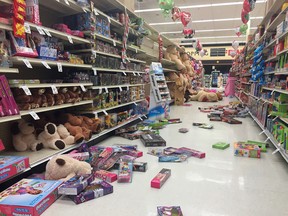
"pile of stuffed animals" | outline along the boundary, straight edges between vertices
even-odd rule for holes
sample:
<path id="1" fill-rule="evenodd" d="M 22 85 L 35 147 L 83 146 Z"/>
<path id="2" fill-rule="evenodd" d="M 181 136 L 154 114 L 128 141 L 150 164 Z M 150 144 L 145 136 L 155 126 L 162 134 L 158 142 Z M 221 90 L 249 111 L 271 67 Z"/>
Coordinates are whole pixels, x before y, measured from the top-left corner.
<path id="1" fill-rule="evenodd" d="M 67 145 L 71 145 L 75 144 L 80 143 L 85 140 L 89 141 L 92 135 L 100 132 L 104 129 L 101 120 L 97 118 L 89 118 L 85 116 L 78 116 L 68 113 L 62 112 L 42 115 L 40 115 L 40 120 L 32 122 L 28 122 L 24 120 L 21 120 L 12 124 L 11 129 L 13 136 L 13 145 L 16 151 L 26 151 L 30 150 L 34 151 L 38 151 L 44 148 L 48 148 L 57 150 L 64 149 Z"/>
<path id="2" fill-rule="evenodd" d="M 25 94 L 24 90 L 20 88 L 14 88 L 13 90 L 13 94 L 16 102 L 20 110 L 28 110 L 43 107 L 48 107 L 56 105 L 59 105 L 67 103 L 74 103 L 79 102 L 83 100 L 88 100 L 92 98 L 92 95 L 90 90 L 83 92 L 80 87 L 73 87 L 69 88 L 62 88 L 58 89 L 58 94 L 53 94 L 52 89 L 47 89 L 43 88 L 30 90 L 32 95 L 29 95 Z"/>

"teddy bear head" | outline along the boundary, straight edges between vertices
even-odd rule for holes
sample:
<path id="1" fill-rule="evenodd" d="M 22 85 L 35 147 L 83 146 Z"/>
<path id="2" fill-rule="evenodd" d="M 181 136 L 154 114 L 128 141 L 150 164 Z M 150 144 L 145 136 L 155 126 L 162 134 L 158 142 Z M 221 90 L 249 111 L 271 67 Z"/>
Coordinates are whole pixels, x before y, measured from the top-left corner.
<path id="1" fill-rule="evenodd" d="M 25 120 L 20 120 L 20 121 L 13 123 L 11 127 L 11 131 L 13 135 L 17 135 L 17 134 L 21 133 L 25 135 L 33 134 L 35 130 L 35 128 L 33 124 L 29 122 L 23 121 Z"/>
<path id="2" fill-rule="evenodd" d="M 75 175 L 78 175 L 91 174 L 91 167 L 89 163 L 81 161 L 79 161 L 73 158 L 66 155 L 59 155 L 51 158 L 49 162 L 47 163 L 46 168 L 45 179 L 50 180 L 67 180 Z"/>

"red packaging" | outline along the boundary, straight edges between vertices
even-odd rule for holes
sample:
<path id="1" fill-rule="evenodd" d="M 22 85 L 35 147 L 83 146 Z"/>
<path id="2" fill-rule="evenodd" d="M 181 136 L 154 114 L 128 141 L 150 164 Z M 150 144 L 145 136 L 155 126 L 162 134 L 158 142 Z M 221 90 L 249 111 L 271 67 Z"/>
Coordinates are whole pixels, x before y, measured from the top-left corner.
<path id="1" fill-rule="evenodd" d="M 75 36 L 79 37 L 84 38 L 84 33 L 81 31 L 76 30 L 72 30 L 71 33 L 74 37 Z"/>
<path id="2" fill-rule="evenodd" d="M 5 147 L 1 139 L 0 140 L 0 151 L 6 150 L 5 149 Z"/>
<path id="3" fill-rule="evenodd" d="M 42 25 L 42 23 L 40 21 L 39 7 L 39 3 L 38 0 L 26 0 L 26 21 L 34 23 L 38 25 Z"/>
<path id="4" fill-rule="evenodd" d="M 0 75 L 0 80 L 5 92 L 9 102 L 11 106 L 10 105 L 11 109 L 13 115 L 18 115 L 20 113 L 18 107 L 11 91 L 10 87 L 6 78 L 3 74 L 1 77 Z"/>
<path id="5" fill-rule="evenodd" d="M 138 158 L 143 156 L 143 152 L 142 151 L 134 150 L 127 148 L 123 148 L 128 151 L 126 153 L 131 156 L 136 157 Z"/>
<path id="6" fill-rule="evenodd" d="M 152 179 L 151 183 L 151 187 L 155 188 L 160 189 L 167 180 L 171 175 L 171 170 L 169 169 L 164 169 L 164 168 Z"/>

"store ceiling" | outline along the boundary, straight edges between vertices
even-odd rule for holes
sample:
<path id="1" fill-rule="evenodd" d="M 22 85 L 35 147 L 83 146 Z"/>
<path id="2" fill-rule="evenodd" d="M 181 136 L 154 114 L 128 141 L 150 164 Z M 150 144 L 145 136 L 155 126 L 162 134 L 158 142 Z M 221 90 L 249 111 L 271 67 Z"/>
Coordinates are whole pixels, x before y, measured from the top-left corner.
<path id="1" fill-rule="evenodd" d="M 193 38 L 199 38 L 202 44 L 208 43 L 230 43 L 234 40 L 241 42 L 246 40 L 246 37 L 237 37 L 235 33 L 235 28 L 240 26 L 242 24 L 241 17 L 242 4 L 243 0 L 174 0 L 176 6 L 181 7 L 191 7 L 189 8 L 183 8 L 182 11 L 189 11 L 192 15 L 192 28 L 196 30 L 196 34 Z M 170 16 L 166 18 L 163 15 L 158 4 L 158 0 L 139 0 L 143 2 L 135 1 L 135 13 L 144 18 L 146 22 L 153 26 L 157 30 L 169 38 L 178 43 L 184 40 L 182 33 L 183 25 L 181 24 L 174 23 Z M 253 33 L 262 20 L 265 13 L 266 5 L 266 0 L 257 0 L 256 9 L 250 14 L 251 20 L 251 32 Z M 217 4 L 222 4 L 222 6 L 218 6 Z M 147 9 L 149 11 L 142 11 Z M 166 24 L 171 22 L 173 24 Z"/>

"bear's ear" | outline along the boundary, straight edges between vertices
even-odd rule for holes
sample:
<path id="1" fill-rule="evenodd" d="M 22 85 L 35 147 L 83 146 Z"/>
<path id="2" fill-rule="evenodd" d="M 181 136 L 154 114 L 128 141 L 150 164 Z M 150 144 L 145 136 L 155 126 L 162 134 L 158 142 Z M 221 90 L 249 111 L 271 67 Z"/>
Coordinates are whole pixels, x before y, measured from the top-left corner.
<path id="1" fill-rule="evenodd" d="M 64 159 L 58 158 L 57 160 L 56 158 L 56 163 L 60 166 L 64 166 L 66 162 L 65 161 Z"/>
<path id="2" fill-rule="evenodd" d="M 21 132 L 19 128 L 19 123 L 18 122 L 14 122 L 11 126 L 11 133 L 14 135 L 16 135 L 20 133 Z"/>

